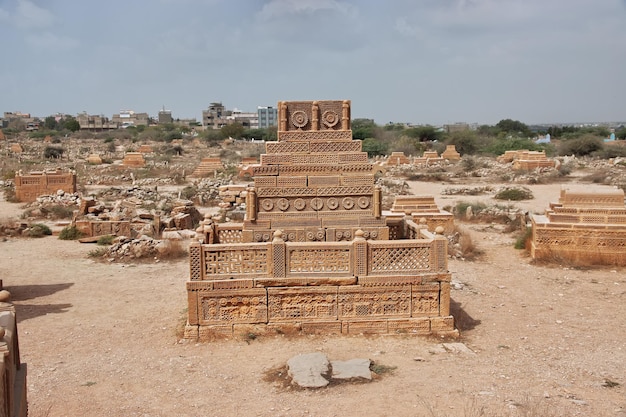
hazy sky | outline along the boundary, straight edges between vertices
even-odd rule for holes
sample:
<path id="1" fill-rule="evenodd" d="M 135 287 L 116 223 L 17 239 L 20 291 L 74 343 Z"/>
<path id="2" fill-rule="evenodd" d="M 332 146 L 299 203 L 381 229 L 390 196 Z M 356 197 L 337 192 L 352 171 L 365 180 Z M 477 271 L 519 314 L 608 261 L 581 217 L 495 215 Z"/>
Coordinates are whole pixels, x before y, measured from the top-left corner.
<path id="1" fill-rule="evenodd" d="M 493 124 L 507 117 L 530 123 L 626 120 L 626 0 L 104 0 L 0 0 L 0 111 L 24 111 L 41 117 L 59 112 L 113 115 L 124 108 L 156 115 L 163 105 L 179 118 L 196 117 L 214 101 L 221 101 L 226 107 L 255 112 L 258 105 L 275 106 L 279 100 L 352 99 L 352 116 L 372 118 L 378 123 L 399 122 L 442 124 L 462 121 Z"/>

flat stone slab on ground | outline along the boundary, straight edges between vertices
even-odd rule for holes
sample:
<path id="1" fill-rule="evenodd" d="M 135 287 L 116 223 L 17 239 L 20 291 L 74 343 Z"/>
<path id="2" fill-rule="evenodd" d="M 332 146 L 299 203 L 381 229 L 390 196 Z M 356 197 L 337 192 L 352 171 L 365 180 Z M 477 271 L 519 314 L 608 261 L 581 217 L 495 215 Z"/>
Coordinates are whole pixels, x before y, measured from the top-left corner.
<path id="1" fill-rule="evenodd" d="M 472 355 L 475 355 L 475 352 L 468 348 L 465 344 L 456 342 L 458 343 L 444 343 L 442 344 L 445 349 L 450 352 L 455 353 L 460 353 Z"/>
<path id="2" fill-rule="evenodd" d="M 371 361 L 368 359 L 362 359 L 358 358 L 345 361 L 331 361 L 332 375 L 332 379 L 347 379 L 358 378 L 370 380 L 372 377 L 370 369 Z"/>
<path id="3" fill-rule="evenodd" d="M 327 356 L 321 353 L 311 353 L 307 354 L 302 354 L 295 356 L 288 360 L 287 364 L 288 370 L 288 374 L 292 379 L 293 383 L 306 388 L 320 388 L 328 385 L 330 381 L 321 375 L 329 374 L 329 362 Z"/>

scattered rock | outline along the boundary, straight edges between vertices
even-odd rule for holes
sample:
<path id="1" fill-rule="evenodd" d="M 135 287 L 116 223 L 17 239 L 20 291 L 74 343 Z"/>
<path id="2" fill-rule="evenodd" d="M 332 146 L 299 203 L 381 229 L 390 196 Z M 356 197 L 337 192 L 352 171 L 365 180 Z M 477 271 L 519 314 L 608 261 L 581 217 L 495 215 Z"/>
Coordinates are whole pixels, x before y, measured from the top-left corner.
<path id="1" fill-rule="evenodd" d="M 370 380 L 372 379 L 370 368 L 371 361 L 368 359 L 352 359 L 347 361 L 331 361 L 332 375 L 332 379 L 350 379 L 357 378 Z"/>
<path id="2" fill-rule="evenodd" d="M 329 385 L 329 380 L 322 375 L 328 375 L 330 365 L 327 356 L 321 353 L 310 353 L 308 354 L 301 354 L 291 358 L 287 361 L 288 370 L 288 374 L 292 379 L 293 383 L 305 388 L 319 388 Z"/>

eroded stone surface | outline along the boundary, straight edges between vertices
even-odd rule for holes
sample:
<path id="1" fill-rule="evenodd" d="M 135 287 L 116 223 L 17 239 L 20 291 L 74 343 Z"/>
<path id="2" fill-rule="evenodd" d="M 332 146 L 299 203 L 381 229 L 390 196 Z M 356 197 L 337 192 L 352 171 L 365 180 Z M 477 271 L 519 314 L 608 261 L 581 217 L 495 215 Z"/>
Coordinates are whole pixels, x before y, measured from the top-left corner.
<path id="1" fill-rule="evenodd" d="M 287 363 L 288 369 L 288 374 L 292 379 L 293 383 L 306 388 L 320 388 L 328 385 L 330 381 L 323 376 L 328 374 L 330 365 L 327 356 L 321 353 L 310 353 L 298 355 L 289 359 Z"/>
<path id="2" fill-rule="evenodd" d="M 368 359 L 357 358 L 345 361 L 331 361 L 332 374 L 331 375 L 333 379 L 348 379 L 359 378 L 369 380 L 371 380 L 372 377 L 370 369 L 371 361 Z"/>

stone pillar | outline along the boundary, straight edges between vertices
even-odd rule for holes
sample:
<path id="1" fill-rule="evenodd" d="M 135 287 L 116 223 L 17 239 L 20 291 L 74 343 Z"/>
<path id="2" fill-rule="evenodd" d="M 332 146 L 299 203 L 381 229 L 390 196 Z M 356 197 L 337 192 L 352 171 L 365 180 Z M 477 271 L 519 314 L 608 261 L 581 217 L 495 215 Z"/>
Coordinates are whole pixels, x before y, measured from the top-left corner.
<path id="1" fill-rule="evenodd" d="M 378 219 L 381 218 L 382 212 L 382 191 L 380 187 L 381 186 L 376 186 L 374 190 L 373 201 L 374 217 Z"/>
<path id="2" fill-rule="evenodd" d="M 440 282 L 440 297 L 439 295 L 440 303 L 440 316 L 450 316 L 450 282 Z"/>
<path id="3" fill-rule="evenodd" d="M 256 220 L 257 207 L 256 194 L 255 189 L 251 187 L 248 190 L 246 197 L 246 214 L 247 220 L 254 221 Z"/>
<path id="4" fill-rule="evenodd" d="M 312 105 L 311 127 L 311 131 L 315 131 L 319 130 L 319 106 L 317 101 L 314 101 Z"/>
<path id="5" fill-rule="evenodd" d="M 368 243 L 364 237 L 364 232 L 360 229 L 355 232 L 354 236 L 353 245 L 353 257 L 351 261 L 353 265 L 354 276 L 361 277 L 367 276 Z"/>
<path id="6" fill-rule="evenodd" d="M 202 280 L 203 278 L 202 273 L 203 269 L 202 260 L 202 247 L 200 243 L 196 242 L 190 244 L 189 249 L 190 273 L 190 280 L 195 281 Z"/>
<path id="7" fill-rule="evenodd" d="M 342 110 L 342 130 L 350 130 L 350 102 L 349 100 L 345 100 L 343 101 Z"/>
<path id="8" fill-rule="evenodd" d="M 285 242 L 282 238 L 283 234 L 281 230 L 276 230 L 271 244 L 272 252 L 272 263 L 273 267 L 271 273 L 274 278 L 285 278 L 287 266 L 286 265 L 286 246 Z"/>
<path id="9" fill-rule="evenodd" d="M 284 101 L 280 101 L 282 102 L 279 102 L 279 127 L 278 131 L 286 131 L 287 129 L 287 109 L 286 104 Z"/>
<path id="10" fill-rule="evenodd" d="M 438 226 L 435 230 L 434 244 L 434 248 L 436 257 L 436 267 L 438 271 L 447 271 L 447 247 L 448 239 L 443 235 L 444 231 L 443 226 Z"/>

